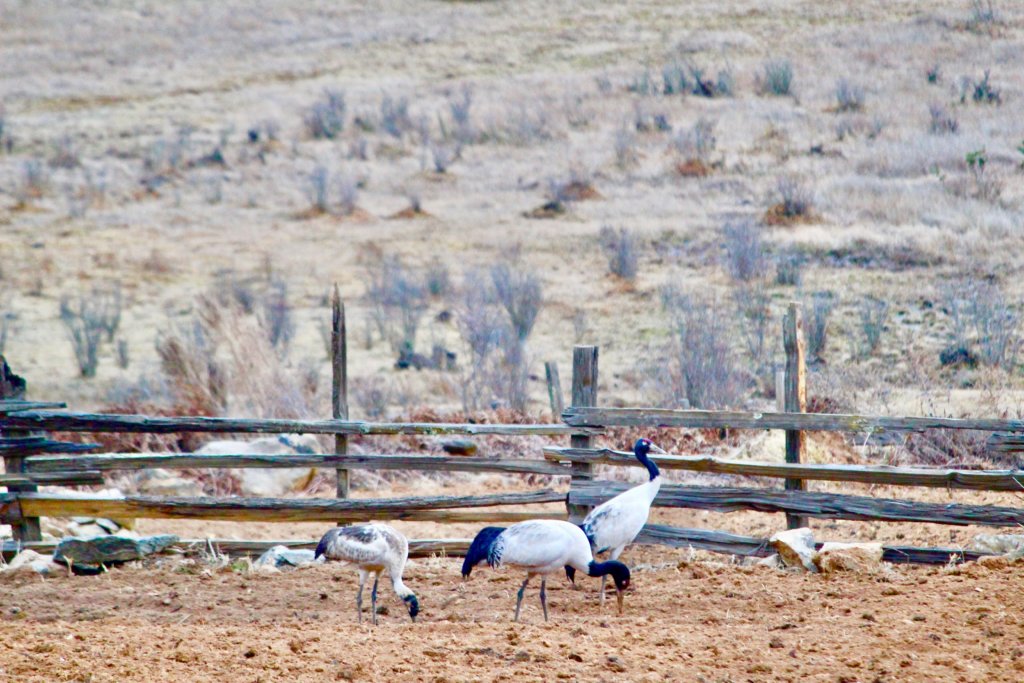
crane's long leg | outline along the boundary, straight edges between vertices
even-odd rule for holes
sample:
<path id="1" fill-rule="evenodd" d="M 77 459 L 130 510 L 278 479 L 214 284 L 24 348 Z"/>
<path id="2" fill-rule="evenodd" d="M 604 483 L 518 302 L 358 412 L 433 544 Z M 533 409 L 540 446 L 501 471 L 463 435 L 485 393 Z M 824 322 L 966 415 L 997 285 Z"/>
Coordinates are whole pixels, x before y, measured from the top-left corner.
<path id="1" fill-rule="evenodd" d="M 517 623 L 520 615 L 521 604 L 525 593 L 525 589 L 530 579 L 530 575 L 528 574 L 517 594 L 517 601 L 514 619 Z"/>
<path id="2" fill-rule="evenodd" d="M 357 612 L 358 622 L 362 623 L 362 598 L 364 586 L 366 580 L 367 574 L 364 570 L 359 570 L 359 583 L 356 602 L 357 606 Z"/>
<path id="3" fill-rule="evenodd" d="M 372 623 L 377 626 L 377 610 L 376 606 L 378 589 L 379 573 L 376 573 L 371 595 L 372 617 Z"/>
<path id="4" fill-rule="evenodd" d="M 548 612 L 546 604 L 546 577 L 542 577 L 540 592 L 540 599 L 543 611 L 544 617 L 546 623 L 548 620 Z"/>

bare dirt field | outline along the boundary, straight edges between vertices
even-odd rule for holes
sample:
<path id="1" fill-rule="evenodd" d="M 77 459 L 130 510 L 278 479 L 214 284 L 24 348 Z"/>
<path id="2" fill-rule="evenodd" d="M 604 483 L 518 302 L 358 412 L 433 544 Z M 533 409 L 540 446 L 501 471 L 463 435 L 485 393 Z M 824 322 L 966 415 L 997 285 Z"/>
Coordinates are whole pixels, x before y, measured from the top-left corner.
<path id="1" fill-rule="evenodd" d="M 543 623 L 534 586 L 528 591 L 521 623 L 510 623 L 520 574 L 480 569 L 463 584 L 457 559 L 430 558 L 411 562 L 405 578 L 420 596 L 424 612 L 414 624 L 386 586 L 381 601 L 389 609 L 376 628 L 355 623 L 353 573 L 334 564 L 272 575 L 195 568 L 128 567 L 95 577 L 6 578 L 0 594 L 0 676 L 10 681 L 319 681 L 328 680 L 463 681 L 638 680 L 649 681 L 1020 681 L 1024 675 L 1023 617 L 1018 568 L 971 566 L 959 569 L 901 567 L 874 574 L 815 576 L 691 559 L 686 552 L 636 547 L 626 555 L 636 569 L 624 616 L 615 615 L 613 602 L 601 610 L 592 579 L 580 593 L 569 589 L 564 577 L 549 586 L 550 623 Z"/>

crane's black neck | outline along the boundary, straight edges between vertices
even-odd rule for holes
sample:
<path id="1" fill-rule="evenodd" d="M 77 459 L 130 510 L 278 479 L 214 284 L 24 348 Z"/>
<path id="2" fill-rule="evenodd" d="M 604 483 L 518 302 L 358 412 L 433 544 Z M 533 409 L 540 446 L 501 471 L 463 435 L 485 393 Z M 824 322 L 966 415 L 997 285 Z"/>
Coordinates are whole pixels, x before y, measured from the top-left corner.
<path id="1" fill-rule="evenodd" d="M 588 566 L 588 575 L 592 577 L 611 575 L 618 590 L 623 590 L 629 586 L 630 578 L 630 570 L 626 565 L 618 561 L 611 560 L 600 563 L 592 560 Z"/>
<path id="2" fill-rule="evenodd" d="M 660 471 L 656 464 L 648 457 L 646 450 L 639 448 L 635 451 L 636 459 L 646 467 L 648 471 L 651 482 L 660 475 Z"/>

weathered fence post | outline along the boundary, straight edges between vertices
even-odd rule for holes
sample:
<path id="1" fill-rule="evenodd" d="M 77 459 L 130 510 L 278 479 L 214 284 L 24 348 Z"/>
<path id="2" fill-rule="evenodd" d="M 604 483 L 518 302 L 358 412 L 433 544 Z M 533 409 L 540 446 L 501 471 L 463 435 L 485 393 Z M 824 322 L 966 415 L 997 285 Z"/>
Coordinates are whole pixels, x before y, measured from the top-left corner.
<path id="1" fill-rule="evenodd" d="M 572 407 L 596 407 L 598 387 L 598 346 L 575 346 L 573 354 L 572 377 Z M 572 462 L 571 487 L 579 481 L 593 480 L 593 466 L 589 463 Z M 567 510 L 570 522 L 580 523 L 592 507 L 583 505 L 567 504 Z M 588 449 L 593 447 L 593 437 L 587 434 L 573 434 L 571 438 L 570 447 Z"/>
<path id="2" fill-rule="evenodd" d="M 332 299 L 332 324 L 331 347 L 332 377 L 332 415 L 334 419 L 349 420 L 347 389 L 347 346 L 345 312 L 337 284 L 335 284 Z M 348 498 L 350 490 L 349 473 L 347 469 L 337 468 L 336 472 L 337 478 L 336 496 L 340 499 Z M 335 454 L 346 455 L 348 451 L 348 436 L 343 434 L 335 434 Z"/>
<path id="3" fill-rule="evenodd" d="M 545 365 L 546 380 L 550 404 L 553 415 L 556 421 L 560 420 L 564 408 L 562 391 L 560 381 L 557 363 L 553 361 L 547 361 Z"/>
<path id="4" fill-rule="evenodd" d="M 4 357 L 0 354 L 0 400 L 10 399 L 15 400 L 24 398 L 26 391 L 26 384 L 24 380 L 13 373 L 10 369 Z M 33 542 L 42 540 L 40 521 L 39 517 L 23 517 L 12 524 L 13 539 L 18 542 Z M 13 455 L 4 456 L 5 471 L 9 474 L 24 472 L 25 468 L 23 456 Z M 39 488 L 34 484 L 11 484 L 7 486 L 9 492 L 15 494 L 36 492 Z M 4 436 L 11 437 L 27 436 L 30 432 L 23 430 L 4 430 Z"/>
<path id="5" fill-rule="evenodd" d="M 783 322 L 783 338 L 786 362 L 784 405 L 785 411 L 791 413 L 806 412 L 806 376 L 803 322 L 801 304 L 791 301 Z M 786 430 L 786 449 L 785 458 L 787 463 L 800 463 L 804 442 L 804 432 L 800 430 Z M 807 526 L 809 519 L 800 515 L 787 513 L 787 527 L 791 529 Z M 784 489 L 802 491 L 806 489 L 803 479 L 786 478 Z"/>

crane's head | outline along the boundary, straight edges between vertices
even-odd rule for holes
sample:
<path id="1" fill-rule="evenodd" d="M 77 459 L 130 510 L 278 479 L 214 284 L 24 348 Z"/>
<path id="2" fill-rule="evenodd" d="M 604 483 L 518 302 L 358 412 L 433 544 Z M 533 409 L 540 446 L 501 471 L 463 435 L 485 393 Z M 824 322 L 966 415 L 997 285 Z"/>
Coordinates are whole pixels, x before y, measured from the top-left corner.
<path id="1" fill-rule="evenodd" d="M 411 594 L 403 598 L 403 599 L 407 606 L 411 618 L 414 623 L 419 612 L 419 605 L 417 597 L 413 594 Z"/>
<path id="2" fill-rule="evenodd" d="M 634 448 L 634 452 L 637 457 L 645 456 L 650 452 L 665 454 L 664 450 L 645 438 L 640 438 L 635 443 Z"/>

